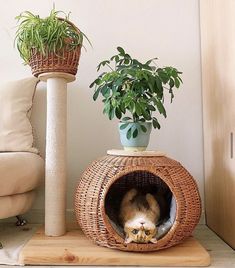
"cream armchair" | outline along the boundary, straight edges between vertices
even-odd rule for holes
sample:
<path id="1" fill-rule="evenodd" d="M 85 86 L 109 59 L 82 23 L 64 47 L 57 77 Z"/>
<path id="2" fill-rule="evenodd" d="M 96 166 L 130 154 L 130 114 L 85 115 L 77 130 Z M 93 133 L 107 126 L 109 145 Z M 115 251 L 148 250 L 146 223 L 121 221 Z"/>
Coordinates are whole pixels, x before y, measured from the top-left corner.
<path id="1" fill-rule="evenodd" d="M 34 153 L 26 152 L 11 152 L 7 153 L 0 153 L 0 219 L 21 215 L 28 211 L 31 207 L 35 198 L 35 189 L 40 183 L 44 177 L 44 160 L 38 155 Z"/>
<path id="2" fill-rule="evenodd" d="M 37 154 L 37 149 L 33 147 L 35 140 L 33 136 L 32 126 L 29 120 L 33 108 L 32 105 L 35 100 L 36 96 L 35 90 L 38 80 L 35 78 L 31 77 L 25 79 L 3 82 L 0 85 L 0 170 L 0 219 L 2 219 L 21 215 L 27 212 L 31 207 L 35 198 L 35 190 L 43 180 L 44 176 L 44 161 L 42 157 Z M 19 221 L 18 224 L 24 223 Z"/>

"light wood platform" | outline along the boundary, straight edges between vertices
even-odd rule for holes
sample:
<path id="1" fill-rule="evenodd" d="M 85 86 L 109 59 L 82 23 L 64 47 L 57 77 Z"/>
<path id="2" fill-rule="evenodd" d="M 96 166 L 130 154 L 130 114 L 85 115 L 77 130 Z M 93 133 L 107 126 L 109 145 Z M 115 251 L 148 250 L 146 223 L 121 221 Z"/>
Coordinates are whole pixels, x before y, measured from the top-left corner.
<path id="1" fill-rule="evenodd" d="M 136 253 L 124 252 L 117 250 L 100 247 L 89 241 L 79 229 L 71 228 L 64 237 L 45 237 L 43 228 L 40 228 L 29 242 L 25 246 L 20 255 L 20 263 L 26 265 L 98 265 L 110 266 L 114 265 L 123 266 L 199 266 L 208 266 L 210 263 L 210 257 L 206 250 L 202 247 L 198 241 L 192 237 L 188 239 L 183 243 L 177 246 L 168 249 L 150 253 Z"/>
<path id="2" fill-rule="evenodd" d="M 147 157 L 166 156 L 166 153 L 158 151 L 130 151 L 115 149 L 110 149 L 112 150 L 108 150 L 107 153 L 109 155 L 120 156 L 124 156 L 141 157 Z"/>

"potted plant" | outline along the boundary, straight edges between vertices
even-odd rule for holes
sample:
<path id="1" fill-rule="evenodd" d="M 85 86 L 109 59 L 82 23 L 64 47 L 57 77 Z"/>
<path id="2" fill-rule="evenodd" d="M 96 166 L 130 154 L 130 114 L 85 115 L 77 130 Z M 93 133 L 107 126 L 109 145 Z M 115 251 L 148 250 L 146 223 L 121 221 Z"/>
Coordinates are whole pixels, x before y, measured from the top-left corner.
<path id="1" fill-rule="evenodd" d="M 111 121 L 115 116 L 120 120 L 119 129 L 121 142 L 125 150 L 140 151 L 145 150 L 148 145 L 152 126 L 156 128 L 160 129 L 160 125 L 155 112 L 157 112 L 165 117 L 167 116 L 164 104 L 165 92 L 169 93 L 172 101 L 174 97 L 173 88 L 179 88 L 182 81 L 180 73 L 176 68 L 170 67 L 159 68 L 156 64 L 156 58 L 151 59 L 143 63 L 133 58 L 125 52 L 123 48 L 119 47 L 117 49 L 118 53 L 107 60 L 102 61 L 97 68 L 97 72 L 102 67 L 107 67 L 109 70 L 100 74 L 89 87 L 94 87 L 94 92 L 93 99 L 96 100 L 100 94 L 103 99 L 104 106 L 103 113 L 107 115 Z"/>
<path id="2" fill-rule="evenodd" d="M 61 11 L 56 11 L 53 7 L 48 17 L 41 19 L 39 15 L 35 15 L 28 11 L 23 12 L 18 16 L 16 18 L 19 24 L 16 34 L 15 43 L 22 59 L 24 60 L 24 63 L 30 65 L 32 70 L 33 75 L 37 77 L 39 74 L 47 72 L 63 72 L 76 75 L 83 41 L 83 37 L 86 37 L 73 23 L 69 21 L 69 15 Z"/>

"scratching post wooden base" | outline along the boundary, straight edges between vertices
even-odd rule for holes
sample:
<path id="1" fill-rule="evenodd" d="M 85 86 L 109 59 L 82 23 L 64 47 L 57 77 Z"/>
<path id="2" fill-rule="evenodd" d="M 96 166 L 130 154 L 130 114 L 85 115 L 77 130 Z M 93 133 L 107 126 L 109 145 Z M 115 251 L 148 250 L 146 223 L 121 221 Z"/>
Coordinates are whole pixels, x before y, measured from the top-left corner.
<path id="1" fill-rule="evenodd" d="M 167 249 L 156 252 L 142 253 L 125 252 L 97 246 L 86 238 L 84 234 L 75 226 L 71 226 L 63 237 L 45 237 L 43 228 L 39 229 L 29 242 L 24 247 L 20 254 L 20 263 L 24 265 L 83 265 L 131 266 L 176 266 L 180 267 L 187 266 L 208 266 L 210 263 L 210 257 L 208 253 L 200 244 L 197 240 L 192 237 L 190 237 L 181 244 Z"/>
<path id="2" fill-rule="evenodd" d="M 66 231 L 66 222 L 65 218 L 66 204 L 66 183 L 67 179 L 66 174 L 66 150 L 67 148 L 66 143 L 67 121 L 67 83 L 76 80 L 74 75 L 63 73 L 58 73 L 44 73 L 39 76 L 40 80 L 47 82 L 47 119 L 46 142 L 46 156 L 45 179 L 45 234 L 49 236 L 62 236 Z"/>

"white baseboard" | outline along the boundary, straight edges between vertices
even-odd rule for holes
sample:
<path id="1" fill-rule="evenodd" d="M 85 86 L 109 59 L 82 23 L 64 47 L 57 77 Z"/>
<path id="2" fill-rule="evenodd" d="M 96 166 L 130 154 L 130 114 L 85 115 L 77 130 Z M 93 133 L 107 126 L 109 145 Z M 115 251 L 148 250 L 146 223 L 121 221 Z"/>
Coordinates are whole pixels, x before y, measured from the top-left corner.
<path id="1" fill-rule="evenodd" d="M 26 212 L 25 217 L 29 223 L 44 223 L 44 218 L 45 214 L 44 209 L 31 209 L 27 214 Z M 73 209 L 67 209 L 66 212 L 66 216 L 67 222 L 74 222 L 76 221 L 75 214 Z M 205 224 L 205 212 L 203 209 L 202 214 L 199 223 L 200 224 Z M 16 222 L 16 219 L 14 218 L 8 218 L 1 221 L 8 222 Z"/>

